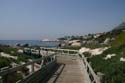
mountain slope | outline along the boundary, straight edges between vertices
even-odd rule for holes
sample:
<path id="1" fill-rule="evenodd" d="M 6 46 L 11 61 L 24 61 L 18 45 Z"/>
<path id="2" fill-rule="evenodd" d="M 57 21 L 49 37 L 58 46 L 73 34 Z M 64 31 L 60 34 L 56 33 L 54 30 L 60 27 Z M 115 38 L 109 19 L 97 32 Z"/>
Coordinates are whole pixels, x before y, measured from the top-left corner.
<path id="1" fill-rule="evenodd" d="M 122 30 L 120 29 L 125 30 L 125 22 L 122 23 L 113 29 L 116 30 Z"/>
<path id="2" fill-rule="evenodd" d="M 125 45 L 125 31 L 122 31 L 117 37 L 111 44 L 113 46 L 118 46 Z"/>

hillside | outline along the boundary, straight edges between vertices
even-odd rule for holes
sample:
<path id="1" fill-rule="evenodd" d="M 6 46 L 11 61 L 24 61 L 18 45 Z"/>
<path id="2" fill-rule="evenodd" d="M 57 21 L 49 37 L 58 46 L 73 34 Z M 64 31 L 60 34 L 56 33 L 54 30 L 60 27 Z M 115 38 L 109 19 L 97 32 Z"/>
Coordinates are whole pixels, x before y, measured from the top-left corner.
<path id="1" fill-rule="evenodd" d="M 120 33 L 112 43 L 111 41 L 111 45 L 114 46 L 118 46 L 125 45 L 125 32 L 124 31 Z"/>
<path id="2" fill-rule="evenodd" d="M 89 56 L 87 55 L 85 56 L 89 59 L 88 60 L 91 64 L 91 65 L 93 68 L 95 72 L 100 72 L 104 74 L 102 81 L 105 83 L 124 83 L 125 81 L 125 71 L 124 73 L 125 69 L 125 30 L 124 32 L 125 28 L 125 23 L 120 24 L 118 27 L 117 27 L 111 31 L 110 31 L 96 39 L 98 41 L 102 41 L 102 42 L 107 38 L 114 39 L 110 41 L 109 40 L 108 46 L 109 44 L 110 48 L 104 51 L 102 54 L 93 56 L 89 54 Z"/>
<path id="3" fill-rule="evenodd" d="M 73 37 L 73 36 L 65 38 L 62 39 L 69 41 L 78 40 L 83 43 L 82 44 L 79 51 L 84 54 L 87 59 L 87 60 L 90 64 L 96 73 L 102 72 L 101 73 L 103 74 L 102 79 L 102 83 L 124 83 L 125 81 L 125 23 L 121 23 L 120 25 L 116 27 L 112 30 L 108 32 L 102 33 L 99 37 L 98 34 L 93 34 L 85 36 L 79 36 Z M 71 49 L 74 48 L 70 46 L 70 48 L 68 47 L 65 48 Z M 107 49 L 102 51 L 103 48 L 109 48 Z M 93 37 L 96 36 L 98 37 Z M 101 48 L 101 51 L 100 50 Z"/>
<path id="4" fill-rule="evenodd" d="M 125 22 L 122 23 L 113 29 L 116 30 L 121 30 L 119 29 L 125 30 Z"/>

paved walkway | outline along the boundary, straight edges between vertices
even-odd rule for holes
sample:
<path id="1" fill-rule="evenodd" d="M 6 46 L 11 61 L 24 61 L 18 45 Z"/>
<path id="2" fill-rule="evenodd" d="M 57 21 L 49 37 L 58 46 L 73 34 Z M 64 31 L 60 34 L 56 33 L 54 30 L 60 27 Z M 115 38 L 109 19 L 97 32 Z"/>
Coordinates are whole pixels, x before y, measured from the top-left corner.
<path id="1" fill-rule="evenodd" d="M 53 75 L 49 80 L 48 83 L 84 83 L 84 76 L 83 69 L 81 65 L 82 65 L 79 59 L 72 58 L 71 60 L 71 58 L 63 57 L 57 57 L 57 63 L 62 65 L 59 67 L 59 68 Z"/>

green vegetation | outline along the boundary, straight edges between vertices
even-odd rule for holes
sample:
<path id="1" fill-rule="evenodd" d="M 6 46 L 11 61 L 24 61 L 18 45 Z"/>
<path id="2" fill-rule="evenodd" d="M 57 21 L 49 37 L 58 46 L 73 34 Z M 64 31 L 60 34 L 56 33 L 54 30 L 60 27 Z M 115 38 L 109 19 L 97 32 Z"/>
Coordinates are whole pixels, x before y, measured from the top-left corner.
<path id="1" fill-rule="evenodd" d="M 122 55 L 121 52 L 123 52 L 123 48 L 122 50 L 121 46 L 116 46 L 118 47 L 112 47 L 107 50 L 103 52 L 103 54 L 95 56 L 90 57 L 88 56 L 90 56 L 90 54 L 86 53 L 85 53 L 87 57 L 88 57 L 89 57 L 89 58 L 89 62 L 90 61 L 93 68 L 96 73 L 99 72 L 100 72 L 104 73 L 103 82 L 106 83 L 124 83 L 125 81 L 125 62 L 121 62 L 120 59 L 120 57 L 125 57 L 125 55 Z M 115 56 L 110 59 L 105 60 L 104 58 L 109 54 L 116 54 L 116 56 Z M 125 51 L 125 48 L 124 49 Z"/>
<path id="2" fill-rule="evenodd" d="M 90 56 L 92 55 L 89 53 L 84 53 L 85 57 L 89 57 L 87 59 L 91 64 L 92 67 L 96 73 L 99 72 L 103 73 L 104 74 L 103 79 L 102 78 L 103 83 L 124 83 L 125 81 L 125 62 L 121 62 L 120 59 L 122 57 L 124 57 L 125 59 L 125 32 L 120 29 L 116 28 L 118 29 L 113 30 L 109 32 L 104 35 L 103 35 L 96 39 L 97 40 L 102 43 L 106 38 L 113 38 L 116 40 L 111 40 L 108 46 L 110 46 L 110 48 L 102 53 L 102 54 L 94 56 Z M 116 54 L 116 56 L 114 56 L 110 59 L 105 60 L 105 57 L 109 54 Z M 92 47 L 97 48 L 98 46 L 93 47 L 95 46 Z"/>
<path id="3" fill-rule="evenodd" d="M 125 46 L 125 32 L 121 32 L 117 37 L 111 44 L 113 46 L 120 46 L 124 44 Z"/>
<path id="4" fill-rule="evenodd" d="M 12 62 L 8 59 L 3 57 L 0 57 L 0 68 L 8 66 L 10 66 L 10 62 Z"/>
<path id="5" fill-rule="evenodd" d="M 13 62 L 17 64 L 20 64 L 20 62 L 27 62 L 29 58 L 30 60 L 31 58 L 31 57 L 25 54 L 21 53 L 18 52 L 18 48 L 8 47 L 0 47 L 0 52 L 4 52 L 5 53 L 10 54 L 10 56 L 17 56 L 17 61 L 16 59 L 4 57 L 0 56 L 0 68 L 7 67 L 7 66 L 12 67 L 11 63 Z M 22 74 L 15 72 L 2 76 L 3 80 L 4 83 L 15 83 L 19 80 L 22 79 Z M 21 69 L 21 71 L 23 70 L 25 69 Z"/>
<path id="6" fill-rule="evenodd" d="M 18 56 L 18 61 L 20 61 L 27 62 L 29 58 L 30 59 L 33 58 L 28 55 L 19 53 Z"/>
<path id="7" fill-rule="evenodd" d="M 93 49 L 106 47 L 108 45 L 104 45 L 96 44 L 98 45 L 93 44 L 89 45 L 87 44 L 82 47 L 84 47 Z"/>
<path id="8" fill-rule="evenodd" d="M 0 52 L 4 52 L 5 53 L 10 54 L 10 56 L 17 56 L 17 60 L 11 58 L 1 57 L 0 55 L 0 68 L 7 66 L 10 66 L 10 63 L 14 62 L 18 64 L 22 61 L 23 62 L 27 62 L 29 58 L 30 60 L 31 58 L 31 57 L 27 55 L 22 53 L 18 53 L 18 49 L 17 48 L 7 47 L 0 47 Z"/>
<path id="9" fill-rule="evenodd" d="M 17 49 L 16 48 L 8 47 L 0 47 L 1 52 L 4 52 L 8 54 L 13 54 L 14 56 L 14 53 L 17 53 Z"/>
<path id="10" fill-rule="evenodd" d="M 12 73 L 11 73 L 7 75 L 3 76 L 3 82 L 6 83 L 15 83 L 21 79 L 23 78 L 21 74 L 19 73 L 14 72 Z"/>
<path id="11" fill-rule="evenodd" d="M 90 56 L 91 58 L 91 53 L 87 52 L 82 53 L 86 56 L 85 57 L 89 58 Z"/>
<path id="12" fill-rule="evenodd" d="M 105 60 L 104 60 L 102 56 L 95 56 L 91 58 L 90 59 L 91 64 L 94 69 L 95 72 L 100 72 L 104 73 L 103 82 L 106 83 L 124 83 L 125 81 L 125 62 L 121 62 L 117 59 L 120 58 L 118 56 L 114 57 L 111 58 L 113 59 Z"/>
<path id="13" fill-rule="evenodd" d="M 27 62 L 27 60 L 33 58 L 28 55 L 21 53 L 19 53 L 17 48 L 11 48 L 13 47 L 5 48 L 7 47 L 3 48 L 2 47 L 2 52 L 4 52 L 11 55 L 12 56 L 17 56 L 18 57 L 17 60 L 18 62 L 21 61 Z"/>
<path id="14" fill-rule="evenodd" d="M 62 47 L 62 49 L 67 49 L 78 50 L 82 47 L 80 46 L 75 46 L 77 47 L 73 46 L 69 46 L 65 47 Z"/>

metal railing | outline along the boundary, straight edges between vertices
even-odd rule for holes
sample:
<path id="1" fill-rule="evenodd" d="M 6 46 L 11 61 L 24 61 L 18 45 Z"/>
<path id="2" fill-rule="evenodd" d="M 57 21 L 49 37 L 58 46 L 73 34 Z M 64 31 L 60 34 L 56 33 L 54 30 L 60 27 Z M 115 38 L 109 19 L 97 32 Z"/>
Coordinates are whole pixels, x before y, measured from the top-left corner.
<path id="1" fill-rule="evenodd" d="M 88 62 L 86 58 L 83 54 L 79 53 L 79 54 L 83 61 L 83 63 L 85 67 L 86 71 L 88 74 L 91 81 L 91 83 L 101 83 L 99 78 L 94 71 L 91 66 Z"/>

